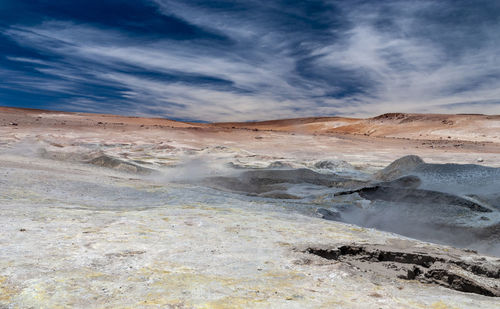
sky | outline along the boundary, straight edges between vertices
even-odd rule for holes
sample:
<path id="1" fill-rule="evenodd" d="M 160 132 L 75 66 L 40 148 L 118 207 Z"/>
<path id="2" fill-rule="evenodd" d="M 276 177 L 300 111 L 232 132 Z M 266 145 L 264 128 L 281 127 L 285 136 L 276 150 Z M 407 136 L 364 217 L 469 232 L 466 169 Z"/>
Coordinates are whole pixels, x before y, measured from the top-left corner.
<path id="1" fill-rule="evenodd" d="M 492 0 L 393 0 L 294 1 L 276 0 L 212 1 L 170 0 L 0 0 L 0 105 L 68 111 L 161 117 L 179 120 L 204 121 L 243 121 L 318 116 L 368 117 L 389 112 L 461 113 L 500 114 L 500 1 Z"/>

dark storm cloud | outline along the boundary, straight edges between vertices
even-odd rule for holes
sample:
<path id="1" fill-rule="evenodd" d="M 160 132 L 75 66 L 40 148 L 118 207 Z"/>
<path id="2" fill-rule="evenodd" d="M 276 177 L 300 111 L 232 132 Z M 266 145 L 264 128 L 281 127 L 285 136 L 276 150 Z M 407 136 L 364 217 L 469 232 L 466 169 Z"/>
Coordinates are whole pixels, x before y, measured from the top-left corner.
<path id="1" fill-rule="evenodd" d="M 204 1 L 154 0 L 128 1 L 108 0 L 40 1 L 1 1 L 0 9 L 0 105 L 159 116 L 181 119 L 224 120 L 241 120 L 341 114 L 363 116 L 391 111 L 474 112 L 500 113 L 500 105 L 497 100 L 500 94 L 500 3 L 493 1 L 259 1 Z"/>

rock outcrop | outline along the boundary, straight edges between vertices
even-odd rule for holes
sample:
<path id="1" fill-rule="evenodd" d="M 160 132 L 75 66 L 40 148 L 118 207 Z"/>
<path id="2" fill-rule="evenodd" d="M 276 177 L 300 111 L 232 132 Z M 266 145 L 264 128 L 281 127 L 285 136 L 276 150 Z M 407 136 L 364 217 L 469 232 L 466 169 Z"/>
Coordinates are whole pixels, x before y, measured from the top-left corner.
<path id="1" fill-rule="evenodd" d="M 135 164 L 118 159 L 106 155 L 102 155 L 91 160 L 88 163 L 96 166 L 108 168 L 124 172 L 140 174 L 150 174 L 153 170 L 146 168 L 140 166 Z"/>
<path id="2" fill-rule="evenodd" d="M 339 261 L 364 272 L 372 273 L 383 278 L 397 278 L 407 280 L 416 280 L 426 284 L 440 285 L 450 289 L 468 293 L 472 293 L 494 297 L 500 297 L 500 288 L 499 284 L 500 274 L 500 266 L 499 261 L 494 262 L 485 260 L 473 253 L 453 249 L 448 252 L 428 249 L 424 252 L 410 247 L 404 247 L 381 245 L 347 244 L 342 246 L 330 247 L 320 247 L 316 246 L 307 248 L 302 252 L 330 260 Z M 467 260 L 460 258 L 460 256 L 470 256 Z"/>

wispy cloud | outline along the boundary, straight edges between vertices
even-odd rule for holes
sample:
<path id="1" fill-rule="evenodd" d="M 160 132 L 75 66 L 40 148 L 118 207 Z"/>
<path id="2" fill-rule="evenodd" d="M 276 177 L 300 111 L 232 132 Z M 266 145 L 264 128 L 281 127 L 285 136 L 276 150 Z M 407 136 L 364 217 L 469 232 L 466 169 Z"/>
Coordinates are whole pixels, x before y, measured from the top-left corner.
<path id="1" fill-rule="evenodd" d="M 471 100 L 476 103 L 469 106 L 461 105 L 462 109 L 475 110 L 482 107 L 480 102 L 484 102 L 489 112 L 500 113 L 500 105 L 492 104 L 492 100 L 500 96 L 500 58 L 496 57 L 500 51 L 500 45 L 489 44 L 469 46 L 464 46 L 459 55 L 450 56 L 451 51 L 440 41 L 412 35 L 411 28 L 420 25 L 416 16 L 418 11 L 424 10 L 430 3 L 425 3 L 420 6 L 412 7 L 410 11 L 406 3 L 398 3 L 396 10 L 403 13 L 393 20 L 392 29 L 382 31 L 376 27 L 376 21 L 380 16 L 372 12 L 354 12 L 350 14 L 354 27 L 347 32 L 344 40 L 316 50 L 319 61 L 322 65 L 333 68 L 342 68 L 363 72 L 378 84 L 371 90 L 376 100 L 367 101 L 367 109 L 378 114 L 390 110 L 438 112 L 459 112 L 452 108 L 457 106 L 454 102 Z M 477 29 L 479 35 L 489 36 L 489 31 L 481 33 L 482 29 Z M 498 30 L 498 23 L 494 25 Z"/>
<path id="2" fill-rule="evenodd" d="M 12 99 L 24 93 L 45 93 L 49 97 L 39 102 L 46 108 L 161 116 L 178 119 L 217 121 L 248 120 L 323 115 L 369 116 L 390 111 L 417 112 L 477 112 L 500 113 L 500 38 L 500 22 L 491 11 L 500 12 L 500 7 L 480 1 L 473 7 L 465 1 L 418 1 L 391 1 L 387 2 L 341 1 L 331 4 L 326 1 L 312 1 L 291 5 L 278 1 L 217 1 L 213 2 L 157 0 L 134 3 L 134 9 L 141 11 L 133 20 L 127 20 L 125 11 L 120 11 L 106 22 L 74 12 L 52 10 L 45 13 L 47 17 L 13 21 L 0 29 L 7 46 L 0 64 L 0 75 L 5 82 L 0 87 L 0 104 L 16 104 Z M 11 91 L 2 97 L 2 88 Z"/>

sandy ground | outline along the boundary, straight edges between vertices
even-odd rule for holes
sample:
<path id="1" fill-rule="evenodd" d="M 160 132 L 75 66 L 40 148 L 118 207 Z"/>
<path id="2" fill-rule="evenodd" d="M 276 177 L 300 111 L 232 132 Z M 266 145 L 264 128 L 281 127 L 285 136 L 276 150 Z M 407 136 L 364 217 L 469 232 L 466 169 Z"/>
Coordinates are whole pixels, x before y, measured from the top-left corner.
<path id="1" fill-rule="evenodd" d="M 328 247 L 348 243 L 389 245 L 402 242 L 423 252 L 435 250 L 445 253 L 455 249 L 408 239 L 392 234 L 284 211 L 276 205 L 194 185 L 173 183 L 176 179 L 201 177 L 219 172 L 228 161 L 255 167 L 277 161 L 301 164 L 323 159 L 345 160 L 364 172 L 373 172 L 405 154 L 417 154 L 429 162 L 477 163 L 500 168 L 500 121 L 498 117 L 470 115 L 391 115 L 373 119 L 316 118 L 258 123 L 218 124 L 181 123 L 168 120 L 0 108 L 0 300 L 0 307 L 11 308 L 270 308 L 498 308 L 497 298 L 457 291 L 416 281 L 367 274 L 338 261 L 326 260 L 306 253 L 301 249 L 311 247 Z M 93 166 L 85 163 L 95 154 L 103 154 L 163 172 L 158 175 L 150 176 Z M 499 266 L 498 258 L 484 257 L 460 251 L 456 256 L 467 261 L 482 259 Z M 170 169 L 180 162 L 188 162 L 186 169 Z"/>
<path id="2" fill-rule="evenodd" d="M 160 119 L 77 113 L 68 113 L 8 108 L 0 108 L 0 131 L 3 143 L 32 138 L 53 143 L 67 143 L 85 141 L 98 141 L 104 144 L 127 143 L 132 145 L 149 144 L 176 144 L 180 147 L 197 149 L 206 147 L 223 146 L 236 148 L 265 156 L 272 156 L 278 158 L 337 158 L 356 164 L 383 166 L 404 155 L 417 154 L 429 162 L 477 163 L 478 158 L 486 166 L 500 166 L 500 116 L 460 115 L 430 115 L 392 114 L 369 119 L 329 118 L 312 118 L 251 123 L 211 124 L 186 123 Z M 376 133 L 367 133 L 375 127 Z M 348 125 L 337 126 L 339 122 Z"/>

